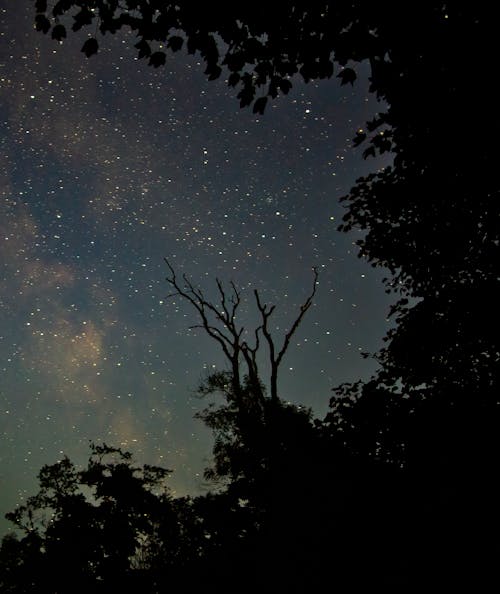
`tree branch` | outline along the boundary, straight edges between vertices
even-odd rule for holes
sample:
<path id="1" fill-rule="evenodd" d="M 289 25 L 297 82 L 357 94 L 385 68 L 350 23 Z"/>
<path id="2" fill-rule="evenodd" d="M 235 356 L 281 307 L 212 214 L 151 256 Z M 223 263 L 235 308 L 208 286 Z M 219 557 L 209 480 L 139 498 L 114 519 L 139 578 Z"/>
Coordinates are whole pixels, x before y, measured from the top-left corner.
<path id="1" fill-rule="evenodd" d="M 240 380 L 240 357 L 243 356 L 247 369 L 248 378 L 257 399 L 264 398 L 258 370 L 257 355 L 261 345 L 260 334 L 262 334 L 268 346 L 271 369 L 271 400 L 278 401 L 277 384 L 278 368 L 290 344 L 291 339 L 300 325 L 305 314 L 311 306 L 315 295 L 318 276 L 317 268 L 313 268 L 314 274 L 312 288 L 308 297 L 300 307 L 299 312 L 290 329 L 285 336 L 279 353 L 269 328 L 269 320 L 277 306 L 263 303 L 257 290 L 254 290 L 256 304 L 261 316 L 261 324 L 254 330 L 255 342 L 253 348 L 243 339 L 244 327 L 238 327 L 236 323 L 237 312 L 241 302 L 241 296 L 235 284 L 231 281 L 231 292 L 227 293 L 220 279 L 215 279 L 221 303 L 219 308 L 206 299 L 201 289 L 194 287 L 185 274 L 183 275 L 184 287 L 179 284 L 173 268 L 166 258 L 164 259 L 170 271 L 170 275 L 166 280 L 176 291 L 168 296 L 179 295 L 190 303 L 200 315 L 201 323 L 190 328 L 203 328 L 209 336 L 218 342 L 231 366 L 234 396 L 243 398 L 244 390 Z M 214 317 L 216 325 L 211 321 Z"/>
<path id="2" fill-rule="evenodd" d="M 311 306 L 316 292 L 316 289 L 318 277 L 317 267 L 313 267 L 313 271 L 314 275 L 311 292 L 306 300 L 301 306 L 299 315 L 296 319 L 288 333 L 286 334 L 283 345 L 278 355 L 277 360 L 277 365 L 279 365 L 285 353 L 288 348 L 291 338 L 298 328 L 305 314 Z"/>
<path id="3" fill-rule="evenodd" d="M 291 328 L 285 336 L 283 344 L 277 356 L 274 341 L 268 327 L 268 321 L 275 308 L 274 305 L 270 307 L 262 303 L 258 291 L 254 290 L 257 306 L 261 314 L 262 322 L 261 328 L 268 345 L 271 368 L 271 398 L 274 402 L 278 400 L 277 383 L 278 369 L 283 357 L 289 346 L 292 337 L 298 328 L 305 314 L 310 307 L 316 292 L 316 288 L 318 276 L 317 268 L 313 267 L 314 274 L 311 292 L 305 302 L 301 305 L 299 314 L 293 323 Z"/>

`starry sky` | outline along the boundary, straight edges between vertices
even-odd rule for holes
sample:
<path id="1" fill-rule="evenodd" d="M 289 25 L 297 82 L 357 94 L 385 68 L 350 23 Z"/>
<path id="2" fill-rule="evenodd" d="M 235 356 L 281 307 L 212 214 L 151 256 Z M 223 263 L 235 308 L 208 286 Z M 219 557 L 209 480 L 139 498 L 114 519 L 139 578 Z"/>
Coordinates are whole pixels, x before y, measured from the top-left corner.
<path id="1" fill-rule="evenodd" d="M 176 54 L 158 71 L 136 60 L 130 35 L 107 36 L 99 54 L 88 61 L 80 51 L 84 36 L 73 36 L 61 45 L 34 31 L 31 3 L 6 2 L 0 12 L 0 515 L 36 491 L 36 475 L 42 464 L 53 463 L 66 453 L 77 464 L 87 460 L 89 439 L 131 449 L 138 461 L 159 464 L 175 470 L 171 482 L 175 494 L 196 493 L 206 488 L 202 474 L 210 455 L 211 437 L 194 414 L 204 406 L 194 392 L 205 374 L 225 364 L 217 346 L 199 330 L 188 328 L 197 322 L 194 310 L 177 298 L 169 298 L 164 257 L 215 300 L 216 279 L 235 282 L 242 292 L 241 324 L 251 329 L 256 322 L 252 290 L 257 287 L 264 301 L 277 304 L 271 327 L 279 344 L 311 287 L 313 265 L 320 273 L 315 301 L 299 329 L 282 364 L 279 389 L 282 398 L 310 406 L 318 417 L 326 412 L 333 385 L 370 376 L 376 366 L 360 352 L 377 350 L 390 323 L 386 318 L 391 300 L 380 283 L 385 271 L 375 270 L 357 257 L 356 235 L 336 231 L 344 209 L 338 202 L 358 177 L 388 163 L 367 161 L 350 144 L 356 130 L 381 107 L 367 93 L 367 73 L 361 68 L 361 83 L 341 87 L 337 79 L 307 84 L 296 81 L 290 94 L 273 102 L 262 117 L 240 109 L 234 92 L 221 80 L 206 82 L 198 57 Z M 9 527 L 2 517 L 0 532 Z"/>

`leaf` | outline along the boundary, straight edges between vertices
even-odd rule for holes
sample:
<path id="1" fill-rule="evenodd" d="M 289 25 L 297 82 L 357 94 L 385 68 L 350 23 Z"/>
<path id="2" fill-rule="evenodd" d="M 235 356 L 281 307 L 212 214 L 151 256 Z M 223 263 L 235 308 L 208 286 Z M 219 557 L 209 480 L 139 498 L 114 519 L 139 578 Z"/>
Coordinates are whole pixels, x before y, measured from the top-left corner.
<path id="1" fill-rule="evenodd" d="M 375 136 L 372 140 L 373 145 L 378 149 L 381 154 L 387 152 L 388 152 L 392 149 L 391 134 L 384 134 L 384 132 L 380 132 L 377 136 Z"/>
<path id="2" fill-rule="evenodd" d="M 238 93 L 237 98 L 240 99 L 240 107 L 245 107 L 251 104 L 254 98 L 255 94 L 255 89 L 247 77 L 245 80 L 243 89 Z"/>
<path id="3" fill-rule="evenodd" d="M 239 73 L 234 72 L 230 74 L 230 75 L 228 78 L 228 86 L 232 87 L 236 86 L 240 79 L 241 78 Z"/>
<path id="4" fill-rule="evenodd" d="M 58 0 L 53 6 L 52 11 L 52 15 L 55 17 L 63 14 L 71 9 L 74 5 L 74 4 L 73 0 Z"/>
<path id="5" fill-rule="evenodd" d="M 366 123 L 367 131 L 372 132 L 375 130 L 384 123 L 385 119 L 382 113 L 382 115 L 376 114 L 378 115 L 371 120 Z"/>
<path id="6" fill-rule="evenodd" d="M 51 35 L 52 39 L 54 39 L 60 41 L 67 36 L 66 34 L 66 30 L 65 26 L 61 24 L 57 24 L 52 30 L 52 34 Z"/>
<path id="7" fill-rule="evenodd" d="M 263 115 L 268 99 L 268 97 L 259 97 L 255 102 L 253 108 L 253 113 Z"/>
<path id="8" fill-rule="evenodd" d="M 76 31 L 80 30 L 83 26 L 92 24 L 93 19 L 94 15 L 90 9 L 85 7 L 74 16 L 74 22 L 72 26 L 72 30 L 76 32 Z"/>
<path id="9" fill-rule="evenodd" d="M 368 147 L 363 153 L 363 158 L 365 159 L 369 157 L 367 156 L 371 156 L 375 157 L 376 155 L 375 147 L 373 146 Z"/>
<path id="10" fill-rule="evenodd" d="M 37 12 L 42 13 L 46 12 L 47 8 L 47 0 L 36 0 L 35 3 L 35 8 Z"/>
<path id="11" fill-rule="evenodd" d="M 49 30 L 50 30 L 51 26 L 50 22 L 45 15 L 39 14 L 35 16 L 35 27 L 37 31 L 41 31 L 46 34 Z"/>
<path id="12" fill-rule="evenodd" d="M 351 68 L 345 68 L 336 76 L 341 79 L 341 85 L 344 85 L 348 83 L 353 84 L 357 77 L 356 72 Z"/>
<path id="13" fill-rule="evenodd" d="M 82 47 L 81 51 L 85 54 L 87 58 L 94 54 L 96 54 L 98 50 L 98 43 L 96 39 L 95 38 L 91 38 L 86 40 Z"/>
<path id="14" fill-rule="evenodd" d="M 289 80 L 285 79 L 284 79 L 279 82 L 279 85 L 280 89 L 284 94 L 288 94 L 288 93 L 292 87 L 292 84 Z"/>
<path id="15" fill-rule="evenodd" d="M 164 65 L 166 61 L 166 56 L 165 52 L 157 51 L 150 55 L 149 64 L 157 68 Z"/>
<path id="16" fill-rule="evenodd" d="M 151 49 L 149 44 L 145 39 L 141 39 L 134 47 L 139 50 L 138 53 L 138 58 L 140 59 L 151 55 Z"/>
<path id="17" fill-rule="evenodd" d="M 363 132 L 357 131 L 356 134 L 355 138 L 353 140 L 353 146 L 356 147 L 358 146 L 367 138 L 367 134 Z"/>
<path id="18" fill-rule="evenodd" d="M 183 37 L 177 36 L 171 36 L 168 40 L 167 45 L 173 52 L 177 52 L 178 51 L 182 48 L 184 41 Z"/>
<path id="19" fill-rule="evenodd" d="M 219 66 L 215 65 L 214 65 L 207 66 L 207 68 L 204 73 L 208 75 L 208 80 L 214 80 L 218 78 L 222 72 L 222 70 Z"/>
<path id="20" fill-rule="evenodd" d="M 222 70 L 219 66 L 216 66 L 212 71 L 209 77 L 208 76 L 208 80 L 214 80 L 220 77 Z"/>

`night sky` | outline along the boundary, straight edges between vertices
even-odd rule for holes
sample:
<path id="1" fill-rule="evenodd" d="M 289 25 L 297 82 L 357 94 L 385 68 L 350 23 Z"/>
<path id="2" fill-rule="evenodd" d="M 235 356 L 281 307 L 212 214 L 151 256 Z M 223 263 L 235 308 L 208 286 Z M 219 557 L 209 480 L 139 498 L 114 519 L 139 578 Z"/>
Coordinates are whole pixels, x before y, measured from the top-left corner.
<path id="1" fill-rule="evenodd" d="M 313 265 L 320 275 L 316 298 L 282 363 L 279 390 L 284 399 L 309 405 L 319 417 L 326 413 L 332 385 L 368 376 L 376 367 L 360 353 L 379 349 L 388 326 L 388 303 L 381 281 L 385 271 L 375 271 L 357 257 L 356 235 L 336 231 L 344 209 L 338 202 L 358 177 L 384 164 L 373 160 L 364 162 L 350 144 L 351 137 L 380 108 L 367 94 L 367 82 L 341 87 L 338 79 L 305 85 L 297 81 L 289 95 L 277 100 L 259 117 L 240 109 L 235 94 L 223 81 L 207 82 L 196 56 L 172 55 L 165 69 L 154 69 L 136 60 L 131 40 L 124 34 L 105 38 L 100 53 L 88 60 L 80 51 L 84 36 L 72 36 L 62 46 L 33 30 L 32 2 L 13 3 L 0 10 L 0 317 L 0 515 L 36 491 L 36 474 L 43 464 L 56 462 L 65 453 L 77 464 L 87 459 L 89 439 L 132 450 L 138 461 L 159 464 L 175 470 L 170 483 L 177 494 L 195 493 L 207 487 L 201 474 L 210 454 L 210 435 L 193 414 L 204 406 L 194 393 L 203 375 L 225 363 L 215 344 L 201 331 L 187 329 L 198 321 L 193 310 L 179 299 L 169 299 L 164 258 L 215 299 L 215 278 L 236 283 L 244 293 L 241 323 L 251 328 L 255 321 L 252 290 L 257 288 L 266 302 L 278 304 L 272 327 L 279 342 L 311 288 Z M 1 518 L 0 533 L 9 525 Z"/>

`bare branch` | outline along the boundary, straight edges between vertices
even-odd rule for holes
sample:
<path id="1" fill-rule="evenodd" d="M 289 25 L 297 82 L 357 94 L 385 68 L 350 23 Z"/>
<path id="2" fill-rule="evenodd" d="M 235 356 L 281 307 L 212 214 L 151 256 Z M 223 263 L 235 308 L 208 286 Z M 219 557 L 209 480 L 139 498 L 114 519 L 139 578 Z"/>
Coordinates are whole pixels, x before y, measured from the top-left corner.
<path id="1" fill-rule="evenodd" d="M 230 315 L 227 308 L 226 301 L 226 296 L 223 288 L 222 283 L 219 279 L 216 279 L 217 286 L 221 297 L 221 304 L 224 312 L 225 318 L 228 322 L 230 319 Z"/>
<path id="2" fill-rule="evenodd" d="M 259 399 L 264 397 L 258 371 L 257 355 L 261 345 L 260 334 L 262 334 L 268 346 L 271 369 L 271 400 L 278 401 L 277 385 L 278 368 L 290 344 L 291 339 L 300 325 L 305 314 L 311 306 L 315 295 L 318 276 L 317 268 L 313 268 L 314 274 L 311 292 L 300 308 L 299 312 L 290 329 L 285 335 L 282 346 L 278 353 L 269 327 L 269 320 L 277 306 L 263 303 L 257 290 L 254 290 L 256 304 L 261 316 L 261 324 L 254 330 L 255 342 L 253 348 L 247 341 L 242 339 L 245 329 L 236 325 L 237 310 L 241 303 L 241 294 L 232 280 L 230 284 L 231 290 L 228 294 L 219 278 L 215 280 L 220 298 L 219 308 L 206 299 L 201 289 L 194 286 L 185 274 L 183 275 L 184 287 L 179 284 L 174 270 L 170 263 L 165 259 L 171 275 L 166 279 L 176 291 L 169 296 L 181 296 L 193 306 L 200 316 L 201 324 L 190 327 L 204 329 L 208 335 L 219 343 L 231 366 L 235 398 L 244 397 L 244 391 L 240 381 L 239 359 L 242 355 L 247 367 L 249 380 L 255 392 L 255 397 Z"/>
<path id="3" fill-rule="evenodd" d="M 237 309 L 239 306 L 241 301 L 240 294 L 238 290 L 233 281 L 231 281 L 231 287 L 233 291 L 233 294 L 231 298 L 232 307 L 231 314 L 231 322 L 234 323 L 235 318 Z"/>
<path id="4" fill-rule="evenodd" d="M 277 383 L 278 369 L 282 359 L 288 348 L 292 337 L 298 328 L 305 314 L 310 307 L 316 292 L 316 288 L 318 276 L 317 267 L 313 268 L 314 273 L 313 284 L 311 292 L 305 302 L 301 305 L 299 314 L 293 323 L 291 328 L 285 336 L 283 344 L 276 358 L 276 348 L 271 334 L 268 327 L 268 321 L 275 308 L 275 305 L 269 307 L 261 302 L 259 294 L 257 290 L 254 291 L 257 306 L 261 314 L 262 322 L 261 328 L 268 345 L 271 368 L 271 400 L 278 400 Z"/>
<path id="5" fill-rule="evenodd" d="M 291 339 L 293 335 L 296 331 L 300 324 L 305 314 L 311 306 L 315 295 L 316 291 L 318 276 L 318 272 L 316 267 L 313 267 L 313 271 L 314 275 L 312 287 L 311 292 L 305 302 L 301 306 L 299 315 L 296 319 L 288 333 L 286 334 L 283 345 L 278 355 L 277 360 L 277 365 L 279 365 L 283 356 L 288 348 Z"/>
<path id="6" fill-rule="evenodd" d="M 175 291 L 172 295 L 179 295 L 190 303 L 197 311 L 201 319 L 201 324 L 193 327 L 203 328 L 209 336 L 218 342 L 231 366 L 233 381 L 233 387 L 235 395 L 243 393 L 240 378 L 239 364 L 241 352 L 241 337 L 245 328 L 237 328 L 235 321 L 236 312 L 240 302 L 240 295 L 232 282 L 233 294 L 230 299 L 232 307 L 228 307 L 227 297 L 221 281 L 216 279 L 217 285 L 221 300 L 222 310 L 206 299 L 201 289 L 195 287 L 184 273 L 183 278 L 185 288 L 179 284 L 174 269 L 165 257 L 166 262 L 171 274 L 166 280 L 174 287 Z M 212 315 L 221 327 L 214 326 L 210 319 Z"/>
<path id="7" fill-rule="evenodd" d="M 207 331 L 211 336 L 217 339 L 219 338 L 225 342 L 229 347 L 233 347 L 233 343 L 219 328 L 210 325 L 206 326 L 203 324 L 199 324 L 195 325 L 189 326 L 189 329 L 203 329 Z"/>

